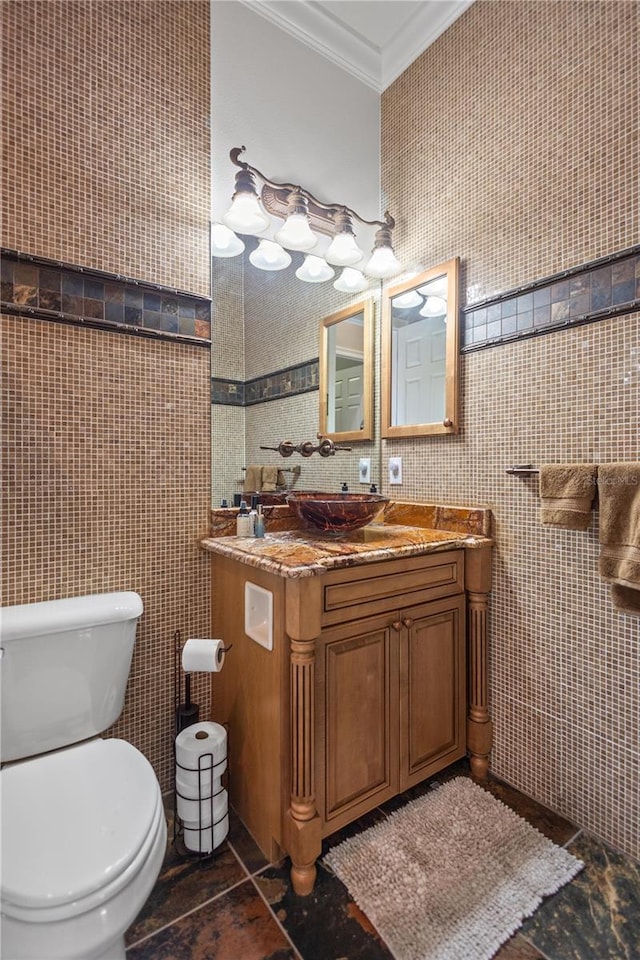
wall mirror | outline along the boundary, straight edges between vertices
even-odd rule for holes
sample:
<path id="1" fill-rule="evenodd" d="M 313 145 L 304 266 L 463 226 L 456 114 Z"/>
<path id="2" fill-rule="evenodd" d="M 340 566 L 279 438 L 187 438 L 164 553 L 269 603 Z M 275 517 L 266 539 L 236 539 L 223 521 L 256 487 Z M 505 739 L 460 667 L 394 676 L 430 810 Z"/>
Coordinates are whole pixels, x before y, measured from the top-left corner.
<path id="1" fill-rule="evenodd" d="M 458 433 L 458 365 L 459 343 L 458 293 L 459 258 L 454 258 L 388 289 L 383 298 L 381 340 L 382 403 L 381 432 L 383 438 L 424 436 Z"/>
<path id="2" fill-rule="evenodd" d="M 320 433 L 335 441 L 348 441 L 371 440 L 373 436 L 373 401 L 372 378 L 373 354 L 373 304 L 371 298 L 322 319 L 320 331 L 319 398 L 319 411 Z"/>

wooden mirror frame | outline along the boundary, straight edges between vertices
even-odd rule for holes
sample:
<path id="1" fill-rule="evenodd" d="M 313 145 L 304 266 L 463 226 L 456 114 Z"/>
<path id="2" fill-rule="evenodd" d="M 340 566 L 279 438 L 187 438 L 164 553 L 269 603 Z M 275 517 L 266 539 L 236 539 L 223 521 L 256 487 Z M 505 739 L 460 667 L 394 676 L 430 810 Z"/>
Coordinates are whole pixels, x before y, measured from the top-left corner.
<path id="1" fill-rule="evenodd" d="M 320 330 L 319 387 L 319 407 L 320 435 L 335 441 L 343 442 L 372 441 L 373 435 L 373 299 L 367 299 L 326 317 L 321 321 Z M 333 432 L 328 430 L 328 413 L 329 357 L 329 331 L 332 326 L 359 314 L 363 314 L 363 394 L 362 398 L 363 426 L 360 430 Z"/>
<path id="2" fill-rule="evenodd" d="M 381 333 L 381 397 L 382 401 L 381 422 L 381 437 L 386 439 L 448 434 L 457 434 L 459 429 L 459 258 L 456 257 L 392 287 L 388 288 L 383 295 Z M 444 417 L 442 422 L 393 425 L 391 404 L 392 394 L 392 298 L 422 286 L 446 274 L 447 280 L 447 304 L 445 354 L 445 398 Z"/>

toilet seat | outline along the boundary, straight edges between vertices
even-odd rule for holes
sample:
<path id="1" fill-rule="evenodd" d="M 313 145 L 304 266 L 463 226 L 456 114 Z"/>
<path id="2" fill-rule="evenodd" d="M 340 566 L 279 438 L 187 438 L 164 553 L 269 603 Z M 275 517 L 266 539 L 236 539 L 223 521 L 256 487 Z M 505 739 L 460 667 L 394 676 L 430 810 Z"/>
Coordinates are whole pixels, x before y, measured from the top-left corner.
<path id="1" fill-rule="evenodd" d="M 155 774 L 147 759 L 129 743 L 116 739 L 97 739 L 3 769 L 2 774 L 3 816 L 12 827 L 4 836 L 2 883 L 3 914 L 32 923 L 57 921 L 89 910 L 109 899 L 130 882 L 146 860 L 164 823 L 161 794 Z"/>

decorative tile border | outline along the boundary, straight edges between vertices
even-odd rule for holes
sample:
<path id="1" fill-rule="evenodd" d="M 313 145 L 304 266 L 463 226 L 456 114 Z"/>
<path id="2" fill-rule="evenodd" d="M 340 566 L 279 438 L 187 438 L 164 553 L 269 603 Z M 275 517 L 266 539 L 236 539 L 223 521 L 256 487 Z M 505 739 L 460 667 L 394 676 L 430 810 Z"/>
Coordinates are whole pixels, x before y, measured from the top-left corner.
<path id="1" fill-rule="evenodd" d="M 249 406 L 313 391 L 319 389 L 319 360 L 315 358 L 306 362 L 279 370 L 244 382 L 213 377 L 211 381 L 211 402 L 217 404 L 239 406 Z"/>
<path id="2" fill-rule="evenodd" d="M 210 346 L 211 328 L 211 300 L 183 291 L 101 271 L 34 256 L 2 248 L 0 268 L 2 313 L 113 330 L 124 333 Z"/>
<path id="3" fill-rule="evenodd" d="M 462 313 L 462 352 L 467 353 L 501 343 L 534 336 L 611 317 L 640 310 L 640 245 L 565 271 L 463 308 Z"/>

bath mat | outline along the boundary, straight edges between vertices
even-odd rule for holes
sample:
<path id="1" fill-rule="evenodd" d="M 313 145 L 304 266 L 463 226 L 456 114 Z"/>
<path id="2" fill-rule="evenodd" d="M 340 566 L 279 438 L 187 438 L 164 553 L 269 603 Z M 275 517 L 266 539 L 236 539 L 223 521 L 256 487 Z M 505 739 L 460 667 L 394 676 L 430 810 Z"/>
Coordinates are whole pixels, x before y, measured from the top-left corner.
<path id="1" fill-rule="evenodd" d="M 456 778 L 402 808 L 384 821 L 330 849 L 323 861 L 343 881 L 353 898 L 375 926 L 396 960 L 489 960 L 541 903 L 542 898 L 557 891 L 581 870 L 583 863 L 547 838 L 486 791 L 467 778 Z"/>

